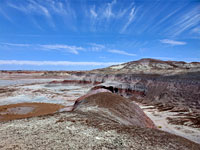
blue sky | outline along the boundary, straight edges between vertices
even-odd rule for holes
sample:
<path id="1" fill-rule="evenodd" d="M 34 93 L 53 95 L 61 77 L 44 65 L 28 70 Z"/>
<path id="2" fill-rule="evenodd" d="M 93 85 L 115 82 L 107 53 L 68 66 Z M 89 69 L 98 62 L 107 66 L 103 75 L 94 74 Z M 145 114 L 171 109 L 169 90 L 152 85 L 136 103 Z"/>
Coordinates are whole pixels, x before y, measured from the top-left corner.
<path id="1" fill-rule="evenodd" d="M 86 70 L 105 67 L 113 64 L 137 60 L 143 58 L 153 58 L 165 60 L 178 60 L 190 62 L 193 61 L 200 61 L 200 0 L 0 0 L 0 70 L 10 69 L 47 70 Z"/>

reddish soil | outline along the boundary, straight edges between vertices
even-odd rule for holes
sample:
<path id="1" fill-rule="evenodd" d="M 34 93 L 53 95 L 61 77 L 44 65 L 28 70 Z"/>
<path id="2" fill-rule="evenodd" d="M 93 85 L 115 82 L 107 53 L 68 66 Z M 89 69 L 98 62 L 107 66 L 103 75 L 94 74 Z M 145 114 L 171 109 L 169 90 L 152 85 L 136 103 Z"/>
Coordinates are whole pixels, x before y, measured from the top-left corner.
<path id="1" fill-rule="evenodd" d="M 65 106 L 57 104 L 43 103 L 21 103 L 17 104 L 13 104 L 0 106 L 0 122 L 4 121 L 8 121 L 11 120 L 27 118 L 32 117 L 41 116 L 55 113 L 55 112 L 64 107 Z M 24 111 L 26 112 L 23 112 Z"/>
<path id="2" fill-rule="evenodd" d="M 120 118 L 119 122 L 121 123 L 119 124 L 132 125 L 142 127 L 156 128 L 156 127 L 153 122 L 149 119 L 139 106 L 134 103 L 130 100 L 119 95 L 108 92 L 99 92 L 101 93 L 94 94 L 87 96 L 81 98 L 77 100 L 74 107 L 75 107 L 74 111 L 78 111 L 85 110 L 85 108 L 92 108 L 88 110 L 92 110 L 93 106 L 100 108 L 95 110 L 96 115 L 95 113 L 96 118 L 98 115 L 107 114 L 103 117 L 105 118 L 105 116 L 111 120 L 114 120 L 114 115 L 116 118 Z M 106 109 L 107 111 L 104 110 Z"/>

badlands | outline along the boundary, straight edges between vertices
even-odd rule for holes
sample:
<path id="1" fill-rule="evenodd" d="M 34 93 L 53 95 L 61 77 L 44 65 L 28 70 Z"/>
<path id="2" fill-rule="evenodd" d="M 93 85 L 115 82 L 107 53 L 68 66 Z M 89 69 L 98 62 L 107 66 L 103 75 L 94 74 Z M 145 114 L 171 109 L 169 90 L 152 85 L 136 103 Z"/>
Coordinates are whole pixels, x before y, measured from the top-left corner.
<path id="1" fill-rule="evenodd" d="M 200 150 L 200 62 L 194 62 L 190 63 L 170 61 L 164 61 L 152 59 L 142 59 L 140 60 L 89 71 L 0 71 L 0 149 L 57 149 L 110 149 L 157 150 Z"/>

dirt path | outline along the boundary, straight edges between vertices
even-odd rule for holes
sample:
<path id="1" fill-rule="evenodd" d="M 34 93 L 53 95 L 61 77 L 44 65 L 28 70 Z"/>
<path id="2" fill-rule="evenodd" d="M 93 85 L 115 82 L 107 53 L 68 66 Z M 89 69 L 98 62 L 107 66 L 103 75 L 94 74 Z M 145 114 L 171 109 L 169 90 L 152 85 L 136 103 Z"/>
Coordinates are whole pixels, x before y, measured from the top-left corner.
<path id="1" fill-rule="evenodd" d="M 163 111 L 159 111 L 153 106 L 146 106 L 140 103 L 136 103 L 141 107 L 145 113 L 154 123 L 160 130 L 164 131 L 181 136 L 186 138 L 190 140 L 200 144 L 200 129 L 198 128 L 194 128 L 182 125 L 178 125 L 170 124 L 167 119 L 167 117 L 176 117 L 178 113 L 174 112 Z"/>

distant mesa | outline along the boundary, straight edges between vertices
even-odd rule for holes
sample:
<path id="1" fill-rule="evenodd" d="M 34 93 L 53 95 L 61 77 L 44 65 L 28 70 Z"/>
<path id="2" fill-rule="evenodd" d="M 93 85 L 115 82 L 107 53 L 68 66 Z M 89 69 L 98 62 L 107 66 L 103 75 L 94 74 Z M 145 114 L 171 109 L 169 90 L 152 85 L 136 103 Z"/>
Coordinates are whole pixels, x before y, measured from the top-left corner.
<path id="1" fill-rule="evenodd" d="M 95 73 L 100 73 L 119 74 L 125 73 L 132 74 L 150 74 L 167 75 L 171 75 L 183 73 L 195 72 L 200 71 L 200 62 L 194 62 L 188 63 L 181 61 L 164 61 L 156 59 L 146 58 L 135 61 L 133 61 L 117 65 L 114 65 L 106 68 L 93 70 L 90 72 Z"/>

